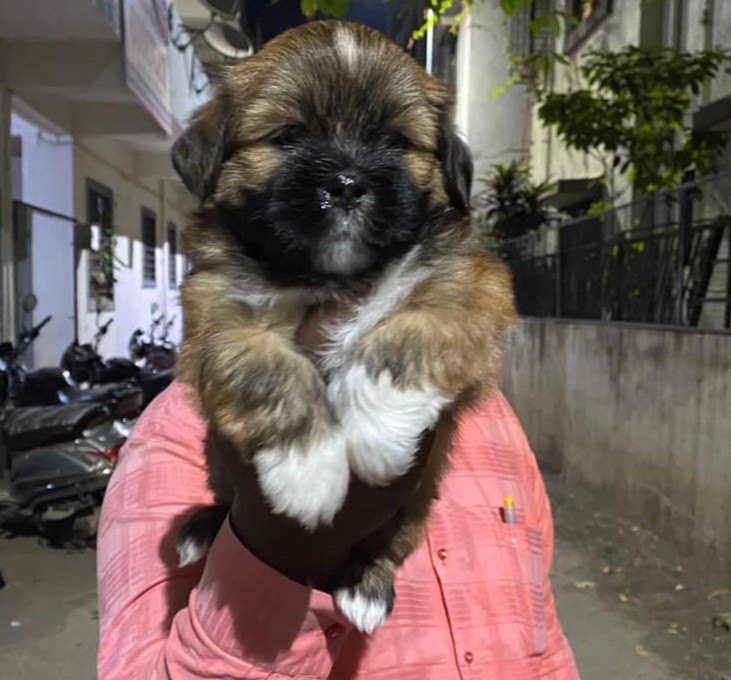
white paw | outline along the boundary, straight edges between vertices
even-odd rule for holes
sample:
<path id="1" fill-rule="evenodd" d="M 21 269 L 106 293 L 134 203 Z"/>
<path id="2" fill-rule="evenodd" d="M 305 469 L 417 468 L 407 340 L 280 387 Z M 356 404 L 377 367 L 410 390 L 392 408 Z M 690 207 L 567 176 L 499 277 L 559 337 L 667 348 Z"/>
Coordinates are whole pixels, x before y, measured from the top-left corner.
<path id="1" fill-rule="evenodd" d="M 178 562 L 178 567 L 184 567 L 195 563 L 202 559 L 208 552 L 209 545 L 196 540 L 192 537 L 186 537 L 178 542 L 177 548 Z"/>
<path id="2" fill-rule="evenodd" d="M 253 459 L 260 486 L 274 513 L 284 515 L 297 521 L 312 532 L 320 525 L 330 525 L 345 501 L 350 479 L 350 473 L 344 437 L 335 433 L 326 439 L 321 440 L 307 449 L 294 446 L 280 450 L 266 450 L 258 452 Z"/>
<path id="3" fill-rule="evenodd" d="M 443 408 L 447 405 L 448 400 L 434 388 L 412 389 L 402 389 L 394 385 L 392 375 L 385 370 L 375 379 L 369 376 L 364 366 L 357 365 L 350 368 L 343 374 L 334 378 L 328 389 L 328 398 L 339 417 L 348 442 L 348 453 L 351 469 L 355 475 L 365 482 L 374 485 L 385 485 L 405 474 L 414 462 L 423 433 L 435 425 Z"/>
<path id="4" fill-rule="evenodd" d="M 356 589 L 348 588 L 343 588 L 335 591 L 333 597 L 336 604 L 341 613 L 362 633 L 371 634 L 387 620 L 392 607 L 392 602 L 382 598 L 372 598 L 368 597 Z"/>

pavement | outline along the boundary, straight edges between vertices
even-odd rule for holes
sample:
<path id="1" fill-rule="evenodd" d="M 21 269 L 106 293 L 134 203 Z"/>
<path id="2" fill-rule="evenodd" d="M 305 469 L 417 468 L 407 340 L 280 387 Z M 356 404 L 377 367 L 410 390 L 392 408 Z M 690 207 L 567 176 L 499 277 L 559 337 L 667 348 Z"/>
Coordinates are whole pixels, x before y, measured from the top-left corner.
<path id="1" fill-rule="evenodd" d="M 675 555 L 662 557 L 672 575 L 667 582 L 654 562 L 637 560 L 638 548 L 632 542 L 653 546 L 652 541 L 628 521 L 621 522 L 609 511 L 594 508 L 587 516 L 587 503 L 597 501 L 592 494 L 576 495 L 555 478 L 547 482 L 553 502 L 557 528 L 553 581 L 559 616 L 576 657 L 583 680 L 731 680 L 731 633 L 711 627 L 710 615 L 717 607 L 731 606 L 725 589 L 708 583 L 683 570 L 683 590 L 677 589 L 680 564 Z M 97 637 L 97 610 L 94 569 L 95 554 L 92 547 L 62 551 L 40 544 L 36 537 L 0 538 L 0 568 L 7 583 L 0 591 L 0 680 L 94 680 Z M 651 576 L 645 583 L 639 570 L 647 569 Z M 654 556 L 664 550 L 655 545 L 651 551 Z M 658 598 L 656 593 L 668 590 L 667 598 Z M 690 612 L 694 603 L 703 610 Z M 578 520 L 577 506 L 584 511 Z"/>

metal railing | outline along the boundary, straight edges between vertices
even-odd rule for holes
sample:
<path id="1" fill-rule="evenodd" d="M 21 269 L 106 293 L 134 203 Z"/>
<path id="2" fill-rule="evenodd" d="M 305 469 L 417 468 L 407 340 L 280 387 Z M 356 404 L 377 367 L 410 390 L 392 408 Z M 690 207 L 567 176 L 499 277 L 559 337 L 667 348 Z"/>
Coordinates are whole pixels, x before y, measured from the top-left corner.
<path id="1" fill-rule="evenodd" d="M 494 248 L 512 270 L 519 314 L 529 316 L 616 321 L 726 331 L 731 331 L 731 171 L 685 184 L 602 213 L 564 222 L 520 238 L 501 242 Z"/>

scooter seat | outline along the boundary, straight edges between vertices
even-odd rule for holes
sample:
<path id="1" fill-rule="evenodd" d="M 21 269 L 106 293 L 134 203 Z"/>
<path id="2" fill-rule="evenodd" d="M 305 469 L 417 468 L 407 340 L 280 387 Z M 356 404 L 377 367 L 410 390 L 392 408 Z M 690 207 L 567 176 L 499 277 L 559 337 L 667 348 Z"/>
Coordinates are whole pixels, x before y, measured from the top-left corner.
<path id="1" fill-rule="evenodd" d="M 104 384 L 102 385 L 96 385 L 80 391 L 81 399 L 85 401 L 90 400 L 98 401 L 111 400 L 117 400 L 126 398 L 140 391 L 136 386 L 120 384 Z"/>
<path id="2" fill-rule="evenodd" d="M 151 371 L 146 369 L 140 371 L 137 377 L 137 381 L 144 394 L 144 405 L 145 407 L 151 403 L 153 399 L 161 393 L 173 382 L 174 374 L 172 370 Z"/>
<path id="3" fill-rule="evenodd" d="M 83 401 L 88 401 L 90 396 L 94 402 L 105 403 L 111 410 L 114 417 L 128 417 L 139 412 L 141 410 L 143 402 L 143 392 L 141 388 L 136 385 L 130 384 L 120 384 L 101 385 L 96 385 L 86 390 L 81 391 Z"/>
<path id="4" fill-rule="evenodd" d="M 2 420 L 2 435 L 6 446 L 12 451 L 22 451 L 54 442 L 72 439 L 81 435 L 86 428 L 109 418 L 109 411 L 102 404 L 88 403 L 76 403 L 67 405 L 52 406 L 22 407 L 7 409 Z"/>

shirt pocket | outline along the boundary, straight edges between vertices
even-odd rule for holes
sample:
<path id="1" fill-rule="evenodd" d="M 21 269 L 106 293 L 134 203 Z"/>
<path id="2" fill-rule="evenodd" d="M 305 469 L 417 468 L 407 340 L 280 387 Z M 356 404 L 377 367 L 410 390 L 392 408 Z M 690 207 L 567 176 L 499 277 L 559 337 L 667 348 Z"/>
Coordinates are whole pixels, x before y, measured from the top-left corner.
<path id="1" fill-rule="evenodd" d="M 543 576 L 544 552 L 545 548 L 543 536 L 539 529 L 531 520 L 530 514 L 526 512 L 518 495 L 514 501 L 514 523 L 507 522 L 504 506 L 497 508 L 495 512 L 501 542 L 506 555 L 510 561 L 516 600 L 520 603 L 527 651 L 530 656 L 538 656 L 547 652 L 547 633 L 546 610 L 547 597 L 545 580 Z"/>

